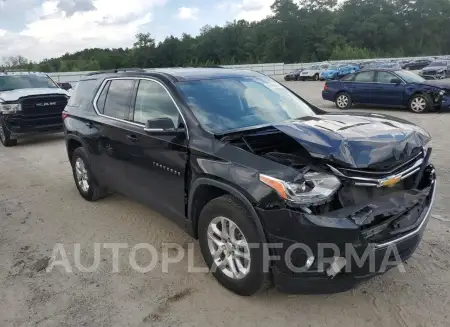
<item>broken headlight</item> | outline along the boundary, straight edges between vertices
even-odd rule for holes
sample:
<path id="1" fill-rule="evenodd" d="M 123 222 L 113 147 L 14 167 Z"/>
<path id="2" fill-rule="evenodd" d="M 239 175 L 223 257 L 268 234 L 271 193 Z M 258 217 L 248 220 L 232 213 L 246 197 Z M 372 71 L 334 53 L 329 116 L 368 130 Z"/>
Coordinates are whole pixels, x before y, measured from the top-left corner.
<path id="1" fill-rule="evenodd" d="M 298 205 L 308 206 L 313 205 L 319 205 L 328 201 L 334 194 L 337 191 L 341 184 L 339 180 L 336 176 L 324 173 L 309 171 L 302 176 L 301 180 L 294 182 L 289 182 L 275 178 L 271 176 L 260 174 L 259 178 L 261 182 L 267 185 L 276 191 L 280 197 L 287 201 L 292 202 Z"/>

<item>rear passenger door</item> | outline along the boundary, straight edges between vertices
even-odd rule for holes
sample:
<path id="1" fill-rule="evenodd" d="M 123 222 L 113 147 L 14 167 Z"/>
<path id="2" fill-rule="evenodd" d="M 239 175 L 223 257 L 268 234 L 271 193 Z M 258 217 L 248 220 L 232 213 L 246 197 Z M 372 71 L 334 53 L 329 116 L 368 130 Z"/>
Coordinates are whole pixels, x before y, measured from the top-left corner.
<path id="1" fill-rule="evenodd" d="M 353 102 L 364 104 L 369 104 L 376 103 L 375 96 L 376 85 L 375 82 L 375 71 L 364 71 L 356 74 L 350 87 Z"/>
<path id="2" fill-rule="evenodd" d="M 127 195 L 130 185 L 125 173 L 126 167 L 130 160 L 128 147 L 129 143 L 129 136 L 132 132 L 133 123 L 131 117 L 131 104 L 133 93 L 137 80 L 133 79 L 119 78 L 113 78 L 104 82 L 103 87 L 95 101 L 96 109 L 102 118 L 98 127 L 97 149 L 99 164 L 95 165 L 99 168 L 96 174 L 102 184 L 116 191 Z"/>
<path id="3" fill-rule="evenodd" d="M 185 169 L 187 161 L 187 145 L 188 141 L 187 128 L 184 133 L 170 133 L 162 134 L 158 132 L 144 132 L 145 123 L 150 120 L 156 120 L 162 118 L 168 118 L 172 120 L 175 127 L 186 127 L 179 110 L 169 91 L 160 80 L 149 78 L 139 80 L 134 97 L 132 112 L 132 119 L 134 124 L 132 128 L 132 138 L 128 140 L 129 160 L 127 161 L 126 174 L 130 186 L 129 192 L 135 199 L 155 209 L 167 217 L 183 225 L 185 221 Z"/>

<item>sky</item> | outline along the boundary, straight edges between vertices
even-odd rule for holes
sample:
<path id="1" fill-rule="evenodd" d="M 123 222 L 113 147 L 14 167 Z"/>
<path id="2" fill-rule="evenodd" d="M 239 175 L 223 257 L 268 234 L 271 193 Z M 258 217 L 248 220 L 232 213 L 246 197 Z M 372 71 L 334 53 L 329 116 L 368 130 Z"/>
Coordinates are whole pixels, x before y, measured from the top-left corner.
<path id="1" fill-rule="evenodd" d="M 274 0 L 0 0 L 0 57 L 21 55 L 33 61 L 39 61 L 45 58 L 58 57 L 68 52 L 70 53 L 87 48 L 100 48 L 129 47 L 133 45 L 136 33 L 149 32 L 156 41 L 162 41 L 168 35 L 181 36 L 184 32 L 195 36 L 204 25 L 222 25 L 235 19 L 245 19 L 251 21 L 258 21 L 270 15 L 270 6 Z"/>

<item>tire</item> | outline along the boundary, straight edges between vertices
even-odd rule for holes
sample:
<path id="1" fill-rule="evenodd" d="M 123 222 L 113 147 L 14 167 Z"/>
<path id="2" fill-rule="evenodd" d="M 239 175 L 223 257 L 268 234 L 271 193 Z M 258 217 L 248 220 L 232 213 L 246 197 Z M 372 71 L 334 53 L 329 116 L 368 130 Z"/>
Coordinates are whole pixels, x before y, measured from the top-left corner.
<path id="1" fill-rule="evenodd" d="M 408 104 L 408 109 L 412 112 L 417 114 L 424 113 L 430 110 L 433 102 L 432 98 L 427 94 L 421 93 L 420 94 L 416 94 L 411 97 Z"/>
<path id="2" fill-rule="evenodd" d="M 352 105 L 352 100 L 350 94 L 349 94 L 346 92 L 342 92 L 336 95 L 335 104 L 337 108 L 342 110 L 349 109 Z"/>
<path id="3" fill-rule="evenodd" d="M 0 120 L 0 142 L 6 147 L 11 147 L 17 145 L 17 139 L 12 139 L 10 133 L 11 132 L 7 129 L 6 125 L 3 120 Z"/>
<path id="4" fill-rule="evenodd" d="M 300 80 L 300 76 L 296 76 L 295 79 L 295 81 L 299 81 Z"/>
<path id="5" fill-rule="evenodd" d="M 319 74 L 315 74 L 313 78 L 315 80 L 313 81 L 318 81 L 319 79 Z"/>
<path id="6" fill-rule="evenodd" d="M 251 216 L 240 202 L 230 195 L 224 195 L 208 202 L 201 211 L 198 224 L 198 231 L 200 248 L 204 259 L 209 269 L 212 269 L 212 274 L 222 286 L 235 293 L 242 296 L 250 296 L 267 288 L 270 284 L 270 272 L 264 272 L 264 264 L 262 243 L 254 224 Z M 222 236 L 212 231 L 215 224 L 217 232 L 222 229 L 222 221 L 226 221 L 227 227 L 233 224 L 238 228 L 234 229 L 235 238 L 231 237 L 231 241 L 220 242 L 227 244 L 225 249 L 216 260 L 220 260 L 224 262 L 227 255 L 227 251 L 233 252 L 230 246 L 234 239 L 244 239 L 247 244 L 259 244 L 259 246 L 249 248 L 241 247 L 240 254 L 246 253 L 249 260 L 242 257 L 244 256 L 229 256 L 231 259 L 235 268 L 238 267 L 237 260 L 240 260 L 241 266 L 248 269 L 246 273 L 239 271 L 240 275 L 233 274 L 232 270 L 228 264 L 221 268 L 219 261 L 214 262 L 213 253 L 217 244 L 208 235 L 214 235 L 216 240 L 222 240 Z"/>
<path id="7" fill-rule="evenodd" d="M 98 185 L 94 177 L 90 168 L 88 155 L 87 155 L 85 150 L 81 147 L 77 147 L 73 152 L 71 162 L 73 175 L 76 186 L 80 194 L 85 200 L 90 201 L 95 201 L 109 195 L 106 189 Z M 82 183 L 79 178 L 79 173 L 77 173 L 77 169 L 78 170 L 85 175 L 82 179 L 86 181 L 86 184 Z"/>

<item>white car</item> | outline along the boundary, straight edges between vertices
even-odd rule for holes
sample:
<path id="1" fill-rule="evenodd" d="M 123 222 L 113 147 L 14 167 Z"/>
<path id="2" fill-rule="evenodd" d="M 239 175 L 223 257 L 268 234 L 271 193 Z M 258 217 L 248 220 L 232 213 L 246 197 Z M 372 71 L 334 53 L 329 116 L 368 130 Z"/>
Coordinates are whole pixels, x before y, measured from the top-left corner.
<path id="1" fill-rule="evenodd" d="M 302 71 L 300 75 L 300 80 L 312 79 L 313 80 L 318 81 L 321 73 L 325 71 L 329 68 L 330 64 L 326 63 L 322 63 L 324 64 L 319 64 L 311 66 Z"/>

